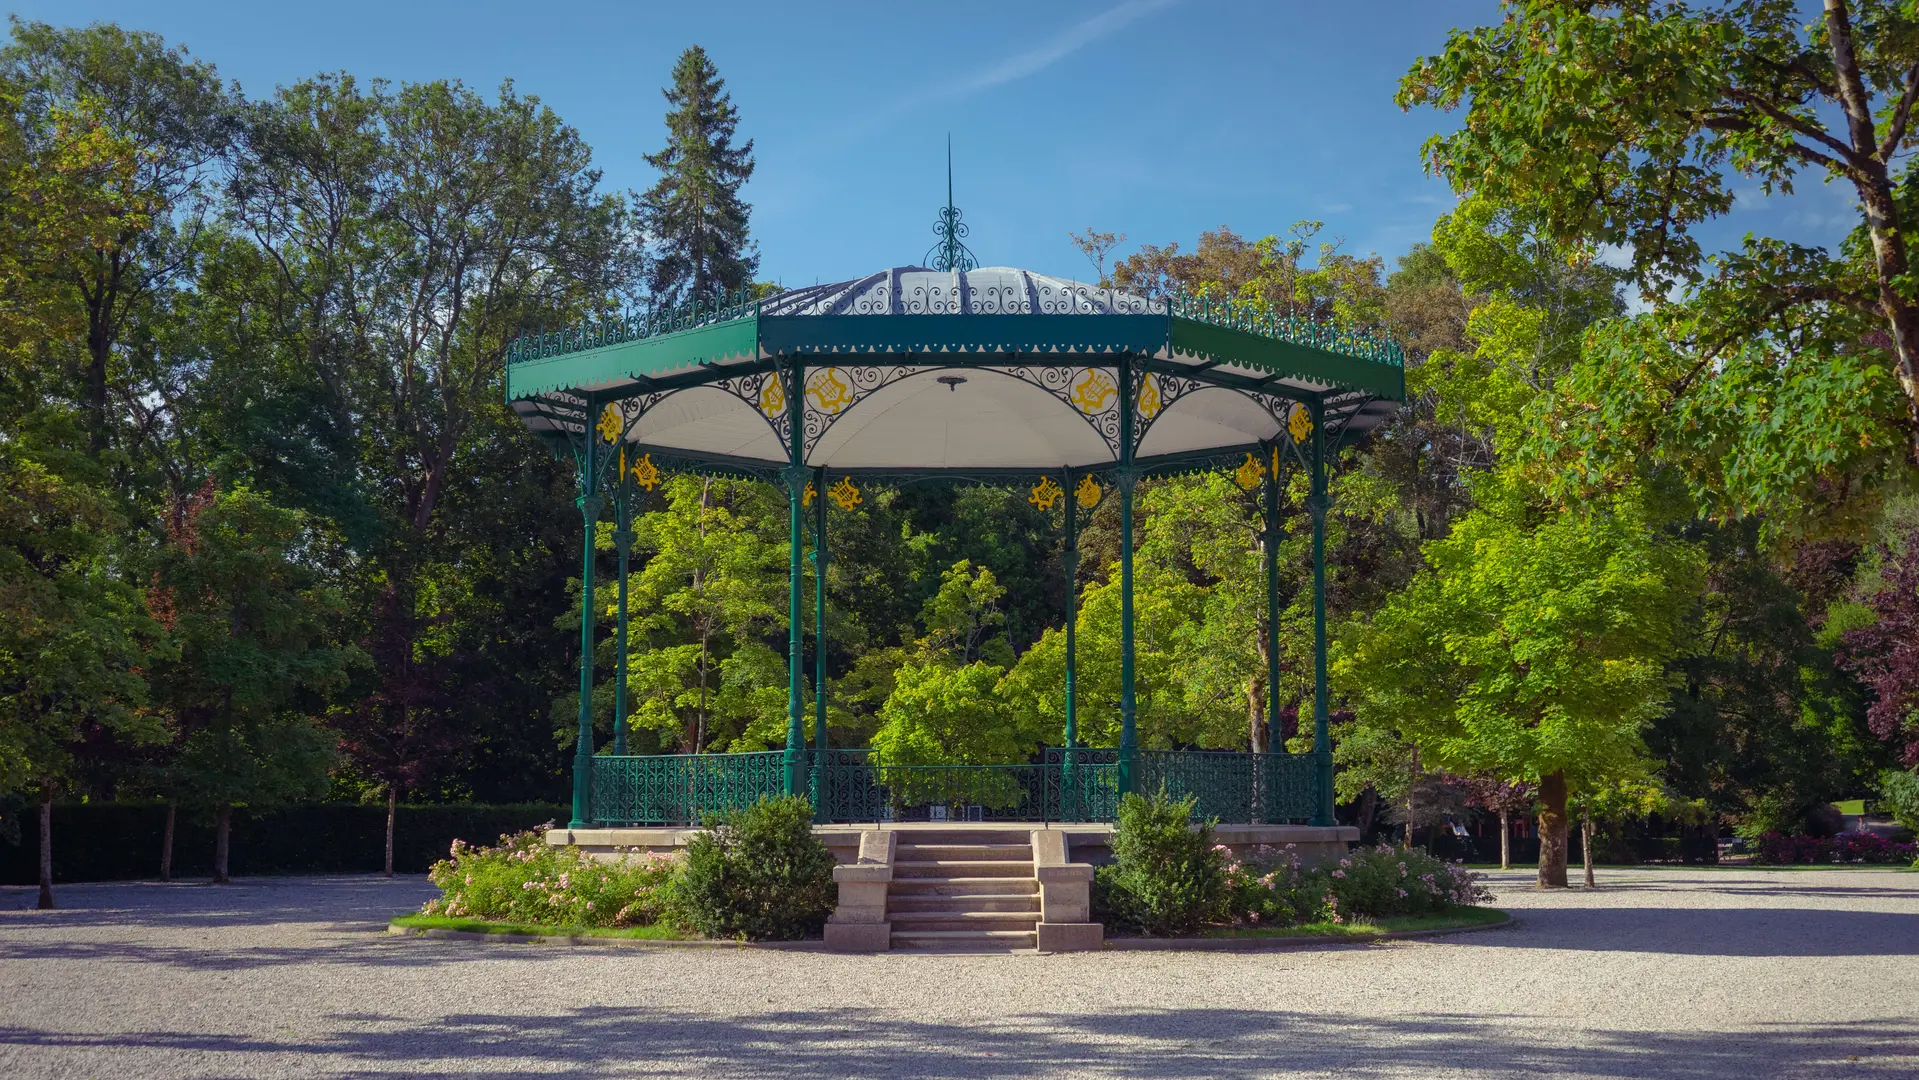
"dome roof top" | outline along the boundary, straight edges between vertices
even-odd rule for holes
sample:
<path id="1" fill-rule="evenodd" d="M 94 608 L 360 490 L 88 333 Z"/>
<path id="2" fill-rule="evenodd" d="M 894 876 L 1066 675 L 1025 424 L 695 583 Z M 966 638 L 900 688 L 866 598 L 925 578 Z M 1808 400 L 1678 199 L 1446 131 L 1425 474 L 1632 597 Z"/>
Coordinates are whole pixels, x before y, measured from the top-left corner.
<path id="1" fill-rule="evenodd" d="M 1009 267 L 989 267 L 950 272 L 905 265 L 848 281 L 791 289 L 761 300 L 758 311 L 769 316 L 965 314 L 994 315 L 1115 315 L 1166 315 L 1166 302 L 1068 279 Z"/>

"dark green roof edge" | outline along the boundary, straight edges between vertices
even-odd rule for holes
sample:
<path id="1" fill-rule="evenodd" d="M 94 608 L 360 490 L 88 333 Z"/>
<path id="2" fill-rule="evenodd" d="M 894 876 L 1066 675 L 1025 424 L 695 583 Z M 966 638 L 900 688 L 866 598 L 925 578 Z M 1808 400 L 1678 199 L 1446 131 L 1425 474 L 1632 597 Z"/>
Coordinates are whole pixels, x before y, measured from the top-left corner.
<path id="1" fill-rule="evenodd" d="M 1175 352 L 1259 370 L 1272 375 L 1303 380 L 1348 391 L 1365 391 L 1391 401 L 1405 401 L 1404 369 L 1397 365 L 1343 355 L 1332 351 L 1172 315 L 1170 337 Z"/>
<path id="2" fill-rule="evenodd" d="M 586 350 L 508 364 L 506 380 L 506 397 L 509 402 L 556 390 L 566 390 L 684 369 L 698 364 L 758 356 L 758 316 L 747 316 L 656 336 L 642 337 Z"/>

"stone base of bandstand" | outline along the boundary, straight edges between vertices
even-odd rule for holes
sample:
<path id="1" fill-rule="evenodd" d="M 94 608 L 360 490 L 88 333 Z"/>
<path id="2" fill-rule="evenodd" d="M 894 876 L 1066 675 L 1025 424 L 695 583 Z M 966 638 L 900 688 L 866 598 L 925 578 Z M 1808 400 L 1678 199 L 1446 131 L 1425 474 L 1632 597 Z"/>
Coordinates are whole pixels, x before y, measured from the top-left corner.
<path id="1" fill-rule="evenodd" d="M 1111 863 L 1110 839 L 1114 826 L 1106 823 L 1059 823 L 934 821 L 930 822 L 818 825 L 814 830 L 841 864 L 858 862 L 862 835 L 873 833 L 932 831 L 1005 832 L 1009 840 L 1045 830 L 1064 834 L 1069 861 L 1097 865 Z M 1241 857 L 1252 856 L 1258 848 L 1291 849 L 1308 865 L 1344 856 L 1358 840 L 1358 828 L 1349 826 L 1258 825 L 1221 824 L 1214 827 L 1215 840 Z M 684 826 L 572 829 L 558 825 L 547 832 L 547 843 L 556 846 L 576 845 L 598 859 L 624 858 L 635 852 L 671 853 L 684 848 L 698 829 Z"/>
<path id="2" fill-rule="evenodd" d="M 839 904 L 823 930 L 827 949 L 842 952 L 880 952 L 893 947 L 888 898 L 896 846 L 918 833 L 929 835 L 933 844 L 948 842 L 932 834 L 962 832 L 983 844 L 1029 844 L 1041 907 L 1032 942 L 1041 953 L 1097 950 L 1103 947 L 1104 925 L 1090 921 L 1093 867 L 1111 862 L 1111 824 L 945 822 L 815 826 L 814 830 L 835 857 Z M 1358 839 L 1358 829 L 1349 826 L 1215 825 L 1214 839 L 1240 857 L 1256 857 L 1262 850 L 1292 853 L 1309 865 L 1343 856 Z M 557 826 L 547 832 L 547 843 L 556 846 L 575 845 L 595 859 L 613 861 L 654 853 L 668 854 L 683 848 L 699 830 L 683 827 L 569 829 Z"/>

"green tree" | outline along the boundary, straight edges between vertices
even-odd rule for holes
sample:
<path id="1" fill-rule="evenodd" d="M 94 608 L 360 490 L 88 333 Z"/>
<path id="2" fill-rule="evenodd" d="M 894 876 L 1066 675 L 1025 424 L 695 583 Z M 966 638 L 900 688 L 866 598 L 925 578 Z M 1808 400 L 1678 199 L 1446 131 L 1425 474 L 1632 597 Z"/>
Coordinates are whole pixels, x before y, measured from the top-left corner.
<path id="1" fill-rule="evenodd" d="M 1506 478 L 1490 477 L 1479 485 L 1480 507 L 1461 520 L 1448 538 L 1425 546 L 1430 569 L 1342 640 L 1332 667 L 1361 724 L 1388 729 L 1419 749 L 1425 765 L 1465 775 L 1487 775 L 1539 783 L 1542 887 L 1566 885 L 1567 795 L 1643 774 L 1649 768 L 1640 729 L 1665 709 L 1671 686 L 1667 671 L 1685 615 L 1699 593 L 1699 557 L 1691 546 L 1652 529 L 1642 506 L 1626 498 L 1578 512 L 1541 511 L 1523 487 Z"/>
<path id="2" fill-rule="evenodd" d="M 767 642 L 786 626 L 787 542 L 784 501 L 769 485 L 680 474 L 667 480 L 659 495 L 666 505 L 637 518 L 635 552 L 646 560 L 629 584 L 631 725 L 679 752 L 761 749 L 785 739 L 787 659 Z M 565 731 L 566 717 L 576 715 L 577 703 L 560 703 L 554 713 Z M 612 589 L 599 594 L 613 602 Z"/>
<path id="3" fill-rule="evenodd" d="M 662 175 L 639 200 L 644 228 L 655 249 L 649 282 L 654 304 L 709 303 L 751 283 L 758 267 L 758 253 L 748 234 L 749 207 L 738 193 L 754 172 L 753 139 L 734 146 L 740 116 L 713 62 L 697 44 L 683 53 L 673 69 L 673 85 L 662 92 L 670 108 L 666 115 L 667 146 L 645 158 Z"/>
<path id="4" fill-rule="evenodd" d="M 1919 463 L 1919 296 L 1908 286 L 1915 218 L 1912 110 L 1919 93 L 1919 14 L 1894 0 L 1828 0 L 1808 26 L 1802 6 L 1785 0 L 1751 0 L 1703 6 L 1663 0 L 1597 5 L 1569 0 L 1510 0 L 1498 25 L 1451 32 L 1443 52 L 1420 59 L 1401 83 L 1399 103 L 1467 110 L 1464 123 L 1426 143 L 1427 164 L 1461 191 L 1528 211 L 1561 241 L 1621 245 L 1631 251 L 1633 274 L 1647 300 L 1663 304 L 1671 286 L 1710 279 L 1698 298 L 1708 316 L 1697 324 L 1699 354 L 1664 386 L 1679 398 L 1714 375 L 1772 363 L 1799 381 L 1896 380 L 1901 424 L 1877 433 Z M 1859 227 L 1838 253 L 1763 237 L 1749 237 L 1740 251 L 1707 265 L 1691 227 L 1732 210 L 1734 176 L 1755 180 L 1763 192 L 1790 191 L 1803 170 L 1849 185 L 1860 201 Z M 1763 333 L 1780 338 L 1780 347 L 1755 351 L 1746 346 Z M 1849 347 L 1869 355 L 1863 362 L 1846 362 Z M 1880 344 L 1863 333 L 1870 322 L 1880 329 Z"/>
<path id="5" fill-rule="evenodd" d="M 356 650 L 333 643 L 341 603 L 314 565 L 326 542 L 302 513 L 279 507 L 249 488 L 233 487 L 198 505 L 190 525 L 159 553 L 150 603 L 177 647 L 177 654 L 152 666 L 156 698 L 180 729 L 180 748 L 168 769 L 170 792 L 188 804 L 212 808 L 216 820 L 215 882 L 227 881 L 231 810 L 234 804 L 265 805 L 324 793 L 333 759 L 333 741 L 318 723 L 329 694 L 344 687 L 347 666 L 358 658 Z"/>
<path id="6" fill-rule="evenodd" d="M 68 456 L 31 454 L 18 440 L 0 441 L 0 794 L 34 790 L 40 805 L 40 908 L 52 908 L 51 800 L 76 769 L 79 743 L 98 732 L 131 746 L 161 741 L 165 734 L 153 714 L 142 708 L 148 690 L 139 668 L 157 653 L 156 630 L 135 591 L 111 575 L 107 541 L 118 527 L 107 499 L 82 478 L 87 467 Z"/>

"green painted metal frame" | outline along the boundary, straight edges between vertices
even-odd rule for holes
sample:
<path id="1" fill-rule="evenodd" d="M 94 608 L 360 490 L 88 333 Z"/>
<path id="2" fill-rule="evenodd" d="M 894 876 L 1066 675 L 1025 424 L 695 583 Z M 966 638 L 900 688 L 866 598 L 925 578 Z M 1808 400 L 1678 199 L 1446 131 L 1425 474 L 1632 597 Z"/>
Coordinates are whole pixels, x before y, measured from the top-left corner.
<path id="1" fill-rule="evenodd" d="M 599 763 L 680 760 L 681 755 L 627 756 L 628 581 L 634 497 L 624 458 L 612 484 L 605 477 L 610 448 L 594 429 L 598 409 L 631 396 L 711 383 L 746 372 L 780 371 L 788 400 L 803 409 L 807 355 L 913 355 L 957 368 L 1003 361 L 1110 365 L 1119 384 L 1119 459 L 1114 465 L 1065 470 L 1068 488 L 1062 563 L 1069 580 L 1067 617 L 1066 744 L 1057 758 L 1031 768 L 1059 770 L 1060 813 L 1083 813 L 1109 768 L 1114 796 L 1171 781 L 1209 786 L 1182 776 L 1201 767 L 1238 776 L 1242 766 L 1211 755 L 1169 772 L 1170 751 L 1142 751 L 1138 745 L 1133 598 L 1133 493 L 1140 478 L 1220 467 L 1245 452 L 1270 462 L 1263 493 L 1268 614 L 1268 747 L 1278 733 L 1278 442 L 1138 458 L 1135 386 L 1150 372 L 1301 401 L 1313 422 L 1308 446 L 1289 449 L 1310 470 L 1314 606 L 1313 750 L 1309 755 L 1244 754 L 1246 776 L 1294 776 L 1308 758 L 1313 771 L 1312 824 L 1333 823 L 1326 659 L 1325 515 L 1330 507 L 1326 403 L 1335 392 L 1404 400 L 1403 362 L 1396 344 L 1212 301 L 1174 298 L 1165 315 L 956 315 L 764 316 L 743 295 L 726 305 L 648 319 L 603 320 L 591 327 L 522 339 L 509 350 L 508 401 L 561 392 L 579 395 L 579 404 L 543 404 L 580 433 L 551 437 L 555 450 L 574 457 L 583 524 L 581 664 L 571 826 L 630 818 L 623 797 L 604 786 Z M 783 468 L 764 461 L 622 443 L 626 453 L 656 455 L 655 466 L 785 482 L 789 500 L 789 725 L 780 760 L 781 792 L 808 795 L 824 820 L 840 765 L 827 745 L 825 471 L 806 467 L 803 425 L 796 412 L 787 425 L 788 459 Z M 1078 745 L 1075 684 L 1077 532 L 1073 479 L 1088 474 L 1105 477 L 1121 499 L 1121 734 L 1110 765 Z M 595 530 L 609 496 L 617 514 L 613 538 L 619 563 L 612 757 L 594 756 Z M 815 714 L 812 752 L 807 750 L 803 693 L 803 585 L 804 489 L 815 480 Z M 753 783 L 688 781 L 688 799 L 732 806 Z M 939 474 L 987 482 L 1052 474 L 1058 470 L 992 469 Z M 874 469 L 859 475 L 908 481 L 928 476 L 925 469 Z M 1245 805 L 1298 807 L 1298 799 L 1270 793 Z M 1211 370 L 1223 363 L 1270 373 L 1262 379 Z M 1337 388 L 1311 394 L 1280 382 L 1285 377 Z M 1160 353 L 1207 358 L 1197 367 L 1154 358 Z M 1249 792 L 1278 781 L 1254 780 Z"/>

